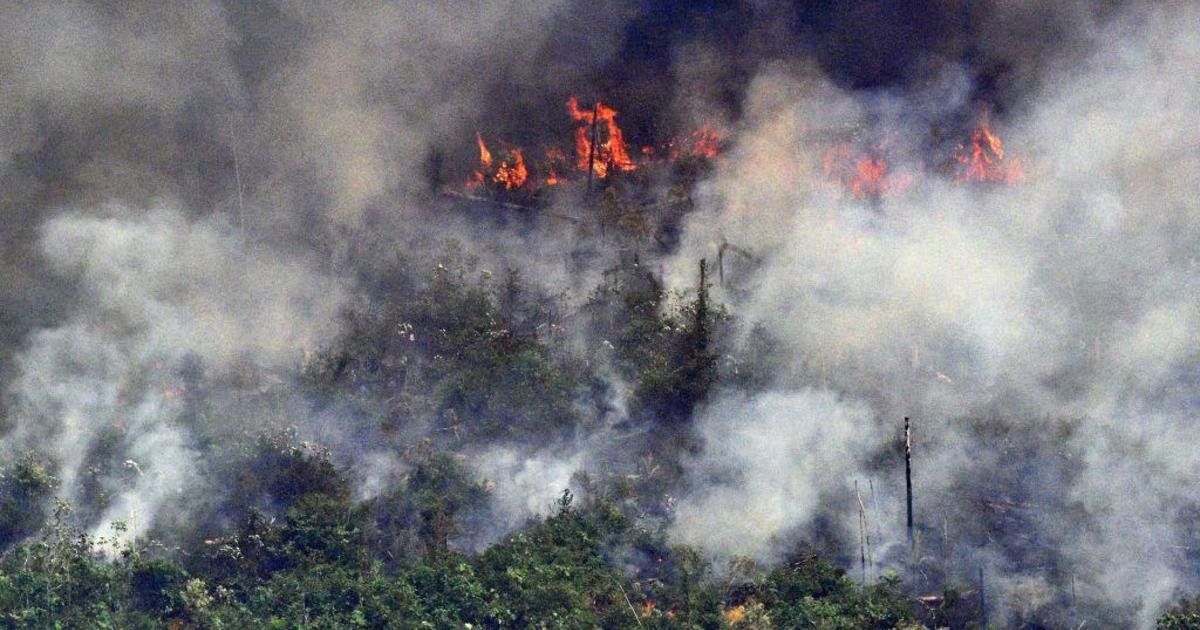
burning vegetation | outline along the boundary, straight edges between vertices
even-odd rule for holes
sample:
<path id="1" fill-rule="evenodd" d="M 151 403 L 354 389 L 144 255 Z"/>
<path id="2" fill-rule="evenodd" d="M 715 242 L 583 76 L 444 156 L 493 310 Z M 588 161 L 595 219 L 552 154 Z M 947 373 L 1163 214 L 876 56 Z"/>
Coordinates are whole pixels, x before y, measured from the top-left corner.
<path id="1" fill-rule="evenodd" d="M 617 111 L 597 101 L 590 110 L 581 110 L 577 97 L 571 97 L 567 103 L 568 112 L 573 120 L 577 122 L 574 132 L 574 142 L 576 157 L 576 169 L 585 173 L 590 172 L 603 179 L 611 172 L 636 170 L 637 166 L 629 155 L 623 133 L 616 121 Z"/>
<path id="2" fill-rule="evenodd" d="M 581 178 L 604 180 L 615 174 L 634 171 L 640 167 L 663 163 L 674 163 L 686 158 L 713 160 L 720 155 L 722 138 L 715 125 L 707 124 L 688 135 L 683 143 L 670 138 L 658 145 L 650 144 L 642 146 L 635 156 L 617 120 L 618 111 L 598 100 L 589 107 L 581 106 L 578 98 L 573 96 L 566 102 L 566 111 L 572 122 L 573 154 L 570 158 L 560 145 L 552 144 L 543 150 L 541 159 L 527 167 L 524 149 L 509 146 L 497 160 L 480 132 L 476 134 L 479 157 L 478 164 L 465 181 L 466 190 L 532 194 L 544 188 L 556 186 L 567 180 Z"/>
<path id="3" fill-rule="evenodd" d="M 617 173 L 630 172 L 646 166 L 675 163 L 683 159 L 716 160 L 723 150 L 723 135 L 714 125 L 706 123 L 680 140 L 673 137 L 659 143 L 643 144 L 635 154 L 618 122 L 618 110 L 599 101 L 586 108 L 573 96 L 566 102 L 566 110 L 572 122 L 573 155 L 569 156 L 559 145 L 552 144 L 543 150 L 541 159 L 528 166 L 524 149 L 497 143 L 504 147 L 497 158 L 481 134 L 477 132 L 478 164 L 465 181 L 466 191 L 529 194 L 579 178 L 604 180 Z M 855 140 L 845 139 L 816 145 L 813 149 L 820 154 L 820 176 L 842 194 L 853 200 L 874 200 L 902 194 L 916 183 L 917 175 L 909 170 L 895 167 L 888 157 L 889 142 L 877 143 L 863 149 Z M 1026 177 L 1025 161 L 1006 153 L 1004 143 L 991 126 L 986 107 L 965 137 L 951 152 L 949 173 L 956 182 L 1008 185 L 1017 184 Z"/>
<path id="4" fill-rule="evenodd" d="M 0 377 L 0 628 L 428 627 L 433 628 L 1151 628 L 1200 628 L 1200 597 L 1166 608 L 1200 576 L 1200 502 L 1195 495 L 1197 422 L 1198 309 L 1196 147 L 1197 6 L 1094 0 L 1106 10 L 1033 10 L 1024 3 L 822 3 L 621 3 L 537 3 L 447 11 L 387 0 L 334 4 L 165 3 L 150 12 L 118 0 L 100 3 L 15 3 L 0 12 L 11 85 L 1 110 L 4 216 Z"/>
<path id="5" fill-rule="evenodd" d="M 1005 148 L 1001 139 L 990 127 L 988 110 L 984 109 L 971 133 L 968 141 L 956 147 L 952 157 L 955 167 L 955 177 L 958 181 L 1003 184 L 1015 184 L 1025 178 L 1025 168 L 1021 159 L 1005 155 Z"/>
<path id="6" fill-rule="evenodd" d="M 856 142 L 845 140 L 825 145 L 821 152 L 821 176 L 842 194 L 856 200 L 873 200 L 902 194 L 917 182 L 918 176 L 912 171 L 894 167 L 888 156 L 889 142 L 874 143 L 865 149 L 856 148 Z M 965 139 L 951 151 L 949 166 L 945 171 L 954 181 L 965 184 L 1016 185 L 1026 178 L 1025 161 L 1011 155 L 1006 155 L 1003 141 L 990 125 L 988 112 L 985 108 L 971 129 L 964 134 Z"/>
<path id="7" fill-rule="evenodd" d="M 522 150 L 518 148 L 507 149 L 500 160 L 494 164 L 492 155 L 481 135 L 477 133 L 476 137 L 480 156 L 478 169 L 472 173 L 467 182 L 466 187 L 470 190 L 490 182 L 498 188 L 505 190 L 512 190 L 522 187 L 528 181 L 529 173 L 525 163 Z"/>
<path id="8" fill-rule="evenodd" d="M 822 173 L 827 180 L 837 188 L 846 192 L 853 199 L 876 199 L 886 196 L 901 193 L 914 183 L 913 175 L 903 171 L 894 171 L 880 149 L 857 153 L 849 142 L 840 142 L 825 149 L 821 162 Z"/>

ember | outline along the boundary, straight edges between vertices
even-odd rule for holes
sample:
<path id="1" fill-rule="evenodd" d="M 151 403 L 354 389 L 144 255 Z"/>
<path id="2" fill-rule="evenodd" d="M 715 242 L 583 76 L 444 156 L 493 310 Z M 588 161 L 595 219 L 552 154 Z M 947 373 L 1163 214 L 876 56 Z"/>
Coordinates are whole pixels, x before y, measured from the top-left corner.
<path id="1" fill-rule="evenodd" d="M 718 156 L 720 145 L 720 136 L 709 125 L 705 125 L 699 130 L 691 134 L 691 153 L 696 156 L 708 159 L 714 158 Z"/>

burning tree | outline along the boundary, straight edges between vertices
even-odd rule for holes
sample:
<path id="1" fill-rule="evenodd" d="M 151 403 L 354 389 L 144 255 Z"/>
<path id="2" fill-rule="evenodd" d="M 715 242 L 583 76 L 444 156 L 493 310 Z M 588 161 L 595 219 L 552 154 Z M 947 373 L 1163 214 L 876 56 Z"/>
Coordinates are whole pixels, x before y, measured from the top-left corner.
<path id="1" fill-rule="evenodd" d="M 591 110 L 581 110 L 577 97 L 571 97 L 567 103 L 568 112 L 574 121 L 586 123 L 576 127 L 574 134 L 577 169 L 584 172 L 591 172 L 600 177 L 606 177 L 611 170 L 630 171 L 637 168 L 628 151 L 622 130 L 616 123 L 617 111 L 597 101 Z"/>
<path id="2" fill-rule="evenodd" d="M 531 193 L 561 184 L 570 173 L 587 176 L 589 183 L 596 178 L 605 179 L 617 173 L 633 171 L 645 165 L 657 163 L 677 163 L 685 159 L 713 160 L 720 154 L 722 137 L 714 125 L 706 124 L 686 137 L 684 142 L 668 139 L 660 144 L 643 146 L 636 161 L 617 119 L 618 111 L 598 100 L 591 108 L 583 108 L 573 95 L 567 102 L 567 112 L 574 124 L 573 133 L 574 155 L 569 156 L 561 147 L 553 144 L 546 147 L 540 160 L 531 157 L 533 152 L 501 143 L 503 151 L 492 151 L 481 132 L 476 133 L 478 163 L 467 177 L 464 186 L 467 191 L 488 191 L 504 193 Z"/>
<path id="3" fill-rule="evenodd" d="M 955 148 L 952 158 L 955 165 L 955 178 L 961 182 L 981 182 L 1003 184 L 1013 184 L 1025 179 L 1025 170 L 1021 161 L 1011 156 L 1006 157 L 1004 144 L 1000 138 L 991 128 L 989 122 L 989 111 L 985 108 L 981 113 L 975 128 L 971 131 L 969 140 Z"/>

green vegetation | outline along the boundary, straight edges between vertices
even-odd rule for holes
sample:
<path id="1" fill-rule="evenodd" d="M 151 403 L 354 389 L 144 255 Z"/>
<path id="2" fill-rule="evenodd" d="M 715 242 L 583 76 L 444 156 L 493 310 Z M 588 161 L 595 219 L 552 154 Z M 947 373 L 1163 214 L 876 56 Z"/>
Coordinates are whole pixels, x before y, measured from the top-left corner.
<path id="1" fill-rule="evenodd" d="M 585 303 L 576 307 L 570 327 L 559 297 L 540 292 L 514 271 L 495 275 L 452 249 L 418 282 L 387 285 L 384 298 L 348 313 L 344 333 L 333 346 L 306 356 L 296 382 L 273 386 L 250 368 L 236 383 L 218 382 L 198 365 L 185 366 L 185 422 L 205 463 L 197 475 L 205 481 L 162 510 L 149 534 L 129 541 L 120 522 L 106 539 L 87 532 L 119 488 L 103 481 L 141 474 L 120 450 L 119 427 L 86 454 L 88 475 L 73 507 L 54 499 L 59 483 L 36 452 L 0 466 L 0 628 L 466 628 L 826 628 L 981 627 L 976 600 L 951 589 L 931 608 L 894 574 L 862 586 L 811 548 L 780 549 L 784 562 L 763 567 L 745 558 L 717 567 L 697 549 L 669 545 L 665 532 L 684 457 L 695 447 L 690 427 L 695 411 L 717 387 L 749 387 L 754 375 L 727 366 L 755 364 L 729 355 L 732 316 L 709 296 L 709 269 L 700 262 L 695 290 L 673 295 L 633 255 L 608 271 Z M 629 386 L 622 420 L 642 429 L 624 448 L 625 464 L 573 480 L 585 497 L 578 501 L 565 489 L 552 514 L 513 529 L 495 522 L 492 486 L 475 471 L 470 455 L 493 443 L 550 449 L 611 419 L 612 375 Z M 395 455 L 392 471 L 367 494 L 338 447 L 302 441 L 287 418 L 300 407 L 349 444 L 367 444 Z M 1197 602 L 1188 599 L 1158 621 L 1161 628 L 1198 628 Z M 221 387 L 240 397 L 234 407 L 204 393 Z"/>
<path id="2" fill-rule="evenodd" d="M 470 558 L 450 551 L 400 570 L 372 560 L 367 512 L 342 499 L 325 494 L 306 495 L 273 524 L 251 516 L 237 534 L 214 544 L 204 559 L 152 557 L 132 546 L 92 538 L 61 524 L 67 515 L 64 507 L 42 536 L 11 549 L 0 566 L 0 623 L 5 627 L 65 627 L 342 628 L 540 627 L 555 628 L 616 627 L 684 628 L 705 627 L 779 627 L 890 628 L 913 618 L 892 580 L 861 589 L 823 560 L 812 556 L 731 590 L 701 576 L 705 568 L 694 551 L 677 548 L 656 576 L 639 576 L 620 570 L 613 559 L 635 534 L 623 514 L 603 504 L 577 509 L 565 492 L 556 514 Z"/>

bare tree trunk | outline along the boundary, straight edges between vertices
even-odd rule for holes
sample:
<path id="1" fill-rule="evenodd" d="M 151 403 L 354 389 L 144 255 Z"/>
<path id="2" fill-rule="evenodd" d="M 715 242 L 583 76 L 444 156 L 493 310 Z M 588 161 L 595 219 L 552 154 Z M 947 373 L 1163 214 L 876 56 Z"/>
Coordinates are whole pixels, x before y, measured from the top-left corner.
<path id="1" fill-rule="evenodd" d="M 588 167 L 587 194 L 590 196 L 592 192 L 596 149 L 598 142 L 598 109 L 600 104 L 598 100 L 594 106 L 590 134 L 590 143 Z"/>
<path id="2" fill-rule="evenodd" d="M 867 570 L 868 564 L 873 565 L 868 522 L 865 504 L 856 479 L 854 485 L 855 493 L 859 508 L 860 544 L 860 562 L 861 566 L 863 583 L 867 583 L 868 577 Z"/>
<path id="3" fill-rule="evenodd" d="M 915 549 L 914 528 L 913 499 L 911 455 L 911 437 L 910 418 L 904 417 L 905 460 L 906 496 L 907 519 L 906 520 L 908 539 L 911 547 Z"/>

